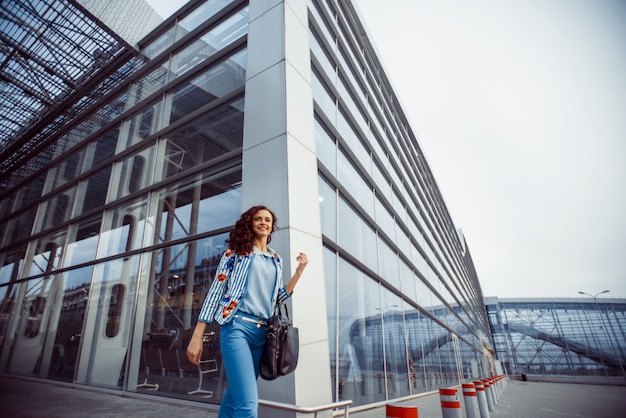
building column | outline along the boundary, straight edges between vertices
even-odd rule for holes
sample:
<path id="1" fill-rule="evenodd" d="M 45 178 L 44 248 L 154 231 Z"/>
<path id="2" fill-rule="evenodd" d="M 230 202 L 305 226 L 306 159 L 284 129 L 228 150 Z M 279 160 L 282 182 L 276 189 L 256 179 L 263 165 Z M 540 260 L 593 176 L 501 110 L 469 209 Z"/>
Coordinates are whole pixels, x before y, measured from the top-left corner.
<path id="1" fill-rule="evenodd" d="M 319 203 L 317 163 L 315 148 L 307 4 L 306 0 L 250 1 L 250 15 L 245 102 L 243 160 L 243 210 L 258 204 L 266 205 L 277 215 L 279 230 L 272 235 L 271 246 L 282 256 L 284 264 L 283 278 L 286 284 L 297 264 L 296 257 L 300 251 L 307 252 L 309 263 L 292 296 L 290 313 L 300 333 L 300 358 L 298 368 L 293 374 L 270 382 L 260 381 L 260 398 L 305 406 L 325 404 L 332 401 L 326 302 Z"/>

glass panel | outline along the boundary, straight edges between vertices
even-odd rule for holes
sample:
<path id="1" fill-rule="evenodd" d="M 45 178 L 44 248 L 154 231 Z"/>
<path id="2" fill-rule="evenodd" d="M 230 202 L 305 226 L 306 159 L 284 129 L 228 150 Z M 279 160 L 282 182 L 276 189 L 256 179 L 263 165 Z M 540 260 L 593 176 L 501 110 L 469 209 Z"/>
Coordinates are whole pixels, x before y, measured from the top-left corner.
<path id="1" fill-rule="evenodd" d="M 149 96 L 158 90 L 166 84 L 168 80 L 168 74 L 169 72 L 167 66 L 170 61 L 163 63 L 163 66 L 158 67 L 135 83 L 130 87 L 129 98 L 126 109 L 130 109 L 141 101 Z"/>
<path id="2" fill-rule="evenodd" d="M 68 244 L 64 260 L 64 267 L 69 267 L 83 263 L 89 262 L 95 259 L 100 231 L 101 223 L 100 217 L 84 221 L 79 224 L 72 226 L 71 231 L 73 238 L 68 239 Z"/>
<path id="3" fill-rule="evenodd" d="M 352 399 L 355 406 L 385 400 L 385 378 L 380 300 L 379 284 L 374 281 L 345 261 L 340 259 L 339 264 L 339 285 L 338 294 L 341 295 L 338 308 L 338 347 L 339 379 L 342 389 L 339 395 L 340 400 L 347 399 Z"/>
<path id="4" fill-rule="evenodd" d="M 34 203 L 37 199 L 41 197 L 44 185 L 47 177 L 47 173 L 43 173 L 30 181 L 25 185 L 21 187 L 17 190 L 0 200 L 0 218 L 2 218 L 16 212 L 25 207 Z"/>
<path id="5" fill-rule="evenodd" d="M 400 288 L 400 284 L 398 262 L 398 257 L 396 253 L 381 237 L 378 238 L 379 258 L 380 268 L 379 273 L 386 281 L 398 289 Z"/>
<path id="6" fill-rule="evenodd" d="M 337 175 L 337 148 L 335 140 L 331 135 L 316 118 L 314 124 L 314 131 L 316 143 L 316 151 L 318 160 L 336 177 Z"/>
<path id="7" fill-rule="evenodd" d="M 321 220 L 322 232 L 332 240 L 336 242 L 337 240 L 337 197 L 335 188 L 329 184 L 321 177 L 318 179 L 320 196 L 319 198 L 320 204 Z"/>
<path id="8" fill-rule="evenodd" d="M 54 190 L 72 180 L 79 174 L 84 156 L 86 151 L 84 149 L 75 153 L 74 153 L 69 157 L 49 168 L 48 173 L 48 179 L 44 193 L 47 193 Z"/>
<path id="9" fill-rule="evenodd" d="M 424 357 L 425 349 L 423 337 L 423 332 L 420 323 L 420 312 L 412 308 L 405 304 L 405 319 L 408 359 L 411 387 L 411 393 L 419 393 L 428 391 L 425 369 Z"/>
<path id="10" fill-rule="evenodd" d="M 85 180 L 81 181 L 79 188 L 79 192 L 83 196 L 78 198 L 74 216 L 78 216 L 89 211 L 101 207 L 106 201 L 106 197 L 108 193 L 108 189 L 111 172 L 111 167 L 110 165 L 90 176 Z"/>
<path id="11" fill-rule="evenodd" d="M 59 232 L 58 234 L 43 237 L 38 240 L 31 251 L 33 251 L 33 255 L 25 277 L 29 277 L 37 275 L 50 273 L 59 268 L 60 262 L 62 257 L 62 253 L 65 242 L 65 232 Z"/>
<path id="12" fill-rule="evenodd" d="M 2 246 L 13 246 L 18 242 L 23 240 L 29 237 L 33 228 L 33 224 L 37 211 L 37 207 L 33 207 L 10 219 L 3 223 L 0 227 L 0 231 L 4 230 L 2 235 L 0 238 L 3 238 Z"/>
<path id="13" fill-rule="evenodd" d="M 335 253 L 327 248 L 323 249 L 324 272 L 327 307 L 327 315 L 329 342 L 331 379 L 332 381 L 333 401 L 337 401 L 343 388 L 340 381 L 339 368 L 339 364 L 337 354 L 337 327 L 338 323 L 337 308 L 338 301 L 337 292 L 337 258 Z"/>
<path id="14" fill-rule="evenodd" d="M 55 227 L 69 219 L 76 194 L 76 187 L 73 187 L 63 192 L 51 197 L 46 201 L 41 203 L 39 207 L 37 224 L 41 226 L 33 232 L 40 232 Z"/>
<path id="15" fill-rule="evenodd" d="M 60 290 L 62 291 L 62 299 L 61 306 L 56 308 L 60 310 L 57 325 L 48 328 L 48 339 L 55 339 L 47 371 L 47 378 L 62 381 L 73 382 L 83 322 L 89 295 L 89 290 L 93 271 L 93 267 L 86 267 L 81 269 L 70 271 L 58 276 Z"/>
<path id="16" fill-rule="evenodd" d="M 214 278 L 216 269 L 221 256 L 226 247 L 227 233 L 192 241 L 164 248 L 154 254 L 145 323 L 141 357 L 141 367 L 138 374 L 137 387 L 139 391 L 152 390 L 158 385 L 158 394 L 191 400 L 199 400 L 211 390 L 214 395 L 208 400 L 212 403 L 220 403 L 226 385 L 225 374 L 220 368 L 222 362 L 219 347 L 220 326 L 214 322 L 205 329 L 204 337 L 203 362 L 199 368 L 188 361 L 185 352 L 192 335 L 200 309 Z"/>
<path id="17" fill-rule="evenodd" d="M 246 34 L 248 27 L 248 13 L 246 8 L 231 17 L 221 24 L 214 28 L 180 52 L 176 53 L 172 58 L 172 69 L 174 77 L 176 78 L 192 69 L 228 45 Z"/>
<path id="18" fill-rule="evenodd" d="M 7 329 L 10 323 L 10 319 L 15 317 L 15 295 L 12 293 L 16 292 L 17 286 L 0 286 L 0 350 L 3 350 Z"/>
<path id="19" fill-rule="evenodd" d="M 132 308 L 135 297 L 138 276 L 143 274 L 140 268 L 141 254 L 130 257 L 120 258 L 105 263 L 97 264 L 94 269 L 92 284 L 89 290 L 89 301 L 85 318 L 92 326 L 84 328 L 84 332 L 81 336 L 80 362 L 76 377 L 78 383 L 88 384 L 116 389 L 120 389 L 127 373 L 126 368 L 126 359 L 128 354 L 131 326 L 134 320 L 132 313 Z M 117 211 L 113 216 L 121 215 L 124 211 Z"/>
<path id="20" fill-rule="evenodd" d="M 143 200 L 136 200 L 125 204 L 124 206 L 109 210 L 105 214 L 103 220 L 103 230 L 101 236 L 101 242 L 98 251 L 98 258 L 121 254 L 128 251 L 141 248 L 144 232 L 146 217 L 146 202 Z"/>
<path id="21" fill-rule="evenodd" d="M 115 200 L 142 189 L 153 184 L 152 174 L 154 170 L 153 164 L 155 163 L 156 146 L 153 145 L 126 158 L 115 165 L 113 176 L 114 180 L 111 185 L 111 196 L 110 200 Z"/>
<path id="22" fill-rule="evenodd" d="M 312 89 L 314 101 L 320 106 L 321 110 L 328 120 L 336 127 L 337 109 L 335 98 L 333 94 L 329 93 L 325 85 L 315 71 L 313 71 L 312 78 Z"/>
<path id="23" fill-rule="evenodd" d="M 159 211 L 160 215 L 157 221 L 156 230 L 159 231 L 158 242 L 163 242 L 180 239 L 188 236 L 234 225 L 240 212 L 241 204 L 241 170 L 237 168 L 233 171 L 224 171 L 217 175 L 213 174 L 214 170 L 199 177 L 196 181 L 192 178 L 173 185 L 164 190 L 159 203 Z"/>
<path id="24" fill-rule="evenodd" d="M 366 213 L 372 215 L 374 211 L 374 195 L 372 189 L 367 183 L 343 152 L 340 152 L 338 160 L 338 179 L 341 184 L 343 190 L 351 195 L 356 202 L 360 205 Z"/>
<path id="25" fill-rule="evenodd" d="M 22 247 L 21 249 L 13 250 L 0 254 L 0 285 L 8 283 L 17 280 L 20 276 L 24 263 L 24 250 Z"/>
<path id="26" fill-rule="evenodd" d="M 236 53 L 224 61 L 209 69 L 199 76 L 177 88 L 172 93 L 173 100 L 170 117 L 170 124 L 177 121 L 216 99 L 229 93 L 245 84 L 245 65 L 247 57 L 247 50 L 243 50 Z"/>
<path id="27" fill-rule="evenodd" d="M 410 378 L 408 372 L 408 363 L 405 338 L 406 334 L 404 326 L 404 318 L 402 310 L 402 300 L 397 296 L 386 289 L 382 287 L 382 311 L 384 330 L 385 361 L 387 381 L 387 399 L 398 398 L 410 394 Z"/>
<path id="28" fill-rule="evenodd" d="M 176 130 L 169 138 L 163 139 L 165 150 L 165 167 L 162 175 L 163 179 L 185 171 L 210 160 L 223 155 L 228 152 L 241 148 L 243 144 L 243 113 L 241 109 L 243 105 L 243 98 L 232 103 L 223 105 L 212 111 Z"/>
<path id="29" fill-rule="evenodd" d="M 174 28 L 172 27 L 165 33 L 141 50 L 144 55 L 150 59 L 154 59 L 155 58 L 164 51 L 171 46 L 172 46 L 175 40 L 174 33 Z"/>
<path id="30" fill-rule="evenodd" d="M 159 114 L 161 106 L 161 102 L 147 107 L 143 110 L 124 122 L 124 138 L 120 140 L 120 146 L 122 150 L 128 148 L 133 145 L 140 142 L 154 132 L 158 127 L 155 122 L 159 119 L 155 116 Z"/>
<path id="31" fill-rule="evenodd" d="M 318 36 L 319 37 L 313 28 L 310 32 L 310 43 L 311 51 L 312 55 L 316 58 L 320 65 L 321 69 L 332 85 L 336 84 L 336 66 L 329 58 L 325 48 L 321 44 L 318 40 Z"/>
<path id="32" fill-rule="evenodd" d="M 208 20 L 232 2 L 232 0 L 209 0 L 182 19 L 178 23 L 176 27 L 176 40 L 180 39 Z"/>
<path id="33" fill-rule="evenodd" d="M 378 260 L 376 246 L 376 236 L 375 232 L 365 221 L 362 217 L 358 215 L 348 203 L 342 198 L 340 198 L 338 208 L 338 220 L 339 244 L 347 251 L 374 271 L 378 271 Z"/>
<path id="34" fill-rule="evenodd" d="M 119 133 L 120 132 L 116 129 L 107 132 L 95 140 L 90 143 L 88 147 L 84 170 L 86 171 L 91 169 L 115 155 Z"/>

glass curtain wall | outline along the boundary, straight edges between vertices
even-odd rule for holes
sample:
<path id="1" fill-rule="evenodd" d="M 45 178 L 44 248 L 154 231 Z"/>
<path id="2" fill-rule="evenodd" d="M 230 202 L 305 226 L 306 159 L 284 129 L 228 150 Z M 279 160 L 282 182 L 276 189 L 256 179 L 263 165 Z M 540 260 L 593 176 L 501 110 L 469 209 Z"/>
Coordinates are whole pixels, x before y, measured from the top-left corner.
<path id="1" fill-rule="evenodd" d="M 626 362 L 626 342 L 624 330 L 626 329 L 626 302 L 617 300 L 593 302 L 590 297 L 589 301 L 509 300 L 500 300 L 496 303 L 489 303 L 487 307 L 494 337 L 495 346 L 498 357 L 503 363 L 508 373 L 513 375 L 528 374 L 598 376 L 626 376 L 624 369 Z"/>
<path id="2" fill-rule="evenodd" d="M 11 196 L 9 205 L 3 198 L 0 215 L 0 368 L 10 373 L 132 391 L 152 391 L 156 394 L 219 403 L 225 384 L 217 342 L 220 330 L 213 325 L 207 329 L 203 362 L 199 368 L 188 363 L 184 351 L 230 230 L 241 210 L 241 159 L 248 18 L 247 1 L 207 0 L 144 39 L 141 53 L 123 68 L 135 71 L 128 81 L 105 96 L 77 124 L 60 132 L 52 147 L 54 158 L 38 162 L 40 169 L 2 196 Z"/>
<path id="3" fill-rule="evenodd" d="M 341 2 L 310 2 L 309 17 L 316 146 L 319 165 L 320 204 L 324 242 L 331 360 L 330 370 L 335 400 L 352 399 L 356 406 L 401 397 L 460 383 L 466 378 L 481 377 L 483 340 L 491 345 L 480 289 L 472 285 L 459 238 L 413 136 L 377 60 L 351 7 Z"/>

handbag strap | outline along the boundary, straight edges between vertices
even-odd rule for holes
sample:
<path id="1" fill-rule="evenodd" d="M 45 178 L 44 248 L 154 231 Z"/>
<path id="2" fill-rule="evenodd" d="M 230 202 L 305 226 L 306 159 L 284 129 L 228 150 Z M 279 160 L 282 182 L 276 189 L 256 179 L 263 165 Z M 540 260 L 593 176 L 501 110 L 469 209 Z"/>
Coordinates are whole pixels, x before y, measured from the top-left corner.
<path id="1" fill-rule="evenodd" d="M 279 305 L 277 301 L 274 310 L 274 315 L 281 317 L 283 316 L 283 314 L 281 310 L 281 306 L 283 308 L 285 313 L 284 316 L 288 318 L 289 319 L 291 319 L 289 313 L 287 305 L 287 303 L 280 305 Z"/>

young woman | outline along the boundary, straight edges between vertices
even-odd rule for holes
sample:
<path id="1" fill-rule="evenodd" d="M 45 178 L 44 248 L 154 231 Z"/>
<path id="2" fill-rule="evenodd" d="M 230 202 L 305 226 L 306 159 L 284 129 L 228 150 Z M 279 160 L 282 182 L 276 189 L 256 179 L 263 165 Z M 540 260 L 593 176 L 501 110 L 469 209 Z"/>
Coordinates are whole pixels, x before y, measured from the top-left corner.
<path id="1" fill-rule="evenodd" d="M 276 303 L 284 304 L 292 292 L 308 262 L 306 254 L 300 253 L 297 257 L 298 265 L 294 274 L 285 286 L 282 280 L 282 259 L 275 251 L 267 246 L 271 240 L 271 234 L 276 228 L 276 217 L 266 206 L 254 206 L 242 214 L 230 234 L 229 246 L 220 260 L 214 280 L 205 299 L 191 340 L 187 348 L 187 357 L 194 365 L 199 363 L 202 353 L 202 337 L 207 324 L 214 320 L 221 325 L 220 342 L 222 357 L 228 381 L 228 387 L 221 401 L 219 418 L 256 418 L 258 414 L 258 391 L 256 382 L 260 372 L 260 360 L 267 332 L 267 320 L 272 314 Z"/>

